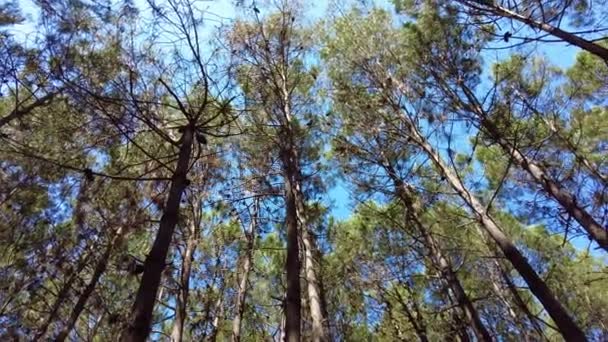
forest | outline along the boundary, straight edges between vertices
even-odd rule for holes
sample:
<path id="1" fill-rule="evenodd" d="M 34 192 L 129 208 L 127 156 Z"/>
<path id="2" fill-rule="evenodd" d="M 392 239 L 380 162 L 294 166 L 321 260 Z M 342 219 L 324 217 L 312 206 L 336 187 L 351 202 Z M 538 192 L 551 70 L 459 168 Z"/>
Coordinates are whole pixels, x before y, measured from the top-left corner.
<path id="1" fill-rule="evenodd" d="M 0 0 L 0 341 L 229 341 L 342 342 L 401 341 L 608 341 L 608 100 L 608 5 L 606 0 L 356 0 L 348 1 L 246 0 Z"/>

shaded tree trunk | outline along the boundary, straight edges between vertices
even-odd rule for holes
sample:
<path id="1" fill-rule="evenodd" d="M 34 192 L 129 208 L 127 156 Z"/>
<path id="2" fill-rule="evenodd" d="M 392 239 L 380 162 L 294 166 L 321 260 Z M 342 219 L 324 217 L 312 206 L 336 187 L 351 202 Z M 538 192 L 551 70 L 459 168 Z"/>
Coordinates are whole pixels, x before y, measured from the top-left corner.
<path id="1" fill-rule="evenodd" d="M 67 298 L 68 295 L 75 281 L 78 279 L 79 275 L 87 265 L 93 253 L 88 251 L 87 254 L 81 258 L 76 268 L 69 277 L 58 294 L 56 299 L 52 306 L 47 318 L 34 337 L 33 341 L 37 341 L 43 337 L 48 329 L 48 328 L 53 321 L 57 319 L 57 313 L 61 306 Z"/>
<path id="2" fill-rule="evenodd" d="M 285 329 L 285 342 L 300 342 L 300 336 L 301 313 L 300 274 L 299 246 L 295 182 L 296 177 L 293 165 L 290 161 L 291 157 L 285 152 L 283 156 L 283 160 L 285 172 L 285 188 L 286 218 L 285 223 L 287 230 L 287 256 L 285 265 L 287 286 L 286 291 L 285 316 L 286 316 Z"/>
<path id="3" fill-rule="evenodd" d="M 323 341 L 327 341 L 327 338 L 325 328 L 325 321 L 322 306 L 322 301 L 317 272 L 318 267 L 315 263 L 315 255 L 316 249 L 313 237 L 311 235 L 308 229 L 304 215 L 300 215 L 301 231 L 304 250 L 305 278 L 306 276 L 309 307 L 312 320 L 312 341 L 316 342 Z M 303 200 L 299 195 L 298 207 L 303 211 Z"/>
<path id="4" fill-rule="evenodd" d="M 407 302 L 401 295 L 396 287 L 393 292 L 394 292 L 397 299 L 403 309 L 405 315 L 412 326 L 416 334 L 419 338 L 421 342 L 428 342 L 429 340 L 426 326 L 423 321 L 421 316 L 417 305 L 414 299 L 412 300 L 413 304 L 413 312 L 414 310 L 416 315 L 414 315 Z M 400 282 L 400 285 L 404 286 L 410 292 L 408 285 Z"/>
<path id="5" fill-rule="evenodd" d="M 175 311 L 175 315 L 171 335 L 171 342 L 181 342 L 183 337 L 183 332 L 185 321 L 187 317 L 187 307 L 188 303 L 190 278 L 192 265 L 198 239 L 198 228 L 197 223 L 191 220 L 189 227 L 189 234 L 185 251 L 182 260 L 178 292 L 176 296 Z"/>
<path id="6" fill-rule="evenodd" d="M 235 305 L 235 315 L 233 319 L 231 340 L 234 342 L 239 342 L 241 337 L 241 324 L 246 305 L 246 298 L 248 287 L 248 283 L 249 275 L 253 261 L 253 251 L 255 239 L 255 234 L 257 227 L 258 205 L 258 199 L 256 199 L 254 203 L 254 210 L 252 214 L 249 230 L 245 235 L 247 242 L 242 268 L 241 278 L 238 282 L 238 290 Z"/>
<path id="7" fill-rule="evenodd" d="M 88 284 L 80 296 L 70 315 L 69 319 L 64 327 L 57 336 L 55 340 L 56 342 L 60 342 L 65 340 L 74 327 L 89 298 L 95 289 L 99 280 L 105 271 L 112 252 L 115 245 L 119 244 L 123 233 L 123 228 L 121 227 L 116 231 L 115 235 L 108 244 L 104 252 L 96 266 L 93 274 Z"/>
<path id="8" fill-rule="evenodd" d="M 165 268 L 165 263 L 178 217 L 181 198 L 186 187 L 188 170 L 193 142 L 194 126 L 189 123 L 184 129 L 176 168 L 172 178 L 169 195 L 156 237 L 151 250 L 144 264 L 144 270 L 135 301 L 131 311 L 131 320 L 123 332 L 121 340 L 127 342 L 144 342 L 150 332 L 156 295 L 159 287 L 162 273 Z"/>
<path id="9" fill-rule="evenodd" d="M 513 298 L 514 302 L 521 312 L 525 315 L 535 331 L 537 332 L 540 337 L 545 337 L 542 327 L 539 325 L 538 320 L 530 311 L 527 305 L 521 297 L 515 285 L 512 280 L 503 267 L 498 261 L 495 261 L 498 271 L 501 277 L 505 283 L 509 292 Z"/>
<path id="10" fill-rule="evenodd" d="M 416 204 L 414 194 L 412 194 L 407 184 L 399 177 L 390 161 L 381 153 L 383 160 L 383 164 L 389 176 L 393 182 L 397 195 L 407 210 L 407 214 L 414 224 L 419 234 L 421 235 L 430 254 L 431 260 L 440 273 L 440 276 L 446 281 L 465 317 L 479 341 L 492 341 L 492 337 L 482 322 L 473 304 L 462 286 L 449 261 L 444 255 L 439 245 L 429 230 L 424 226 L 419 217 L 420 205 Z"/>
<path id="11" fill-rule="evenodd" d="M 218 297 L 215 303 L 214 307 L 214 311 L 215 315 L 212 324 L 212 330 L 208 340 L 212 342 L 216 341 L 219 330 L 219 327 L 224 315 L 224 307 L 223 303 L 224 297 L 224 285 L 222 285 L 219 291 Z"/>

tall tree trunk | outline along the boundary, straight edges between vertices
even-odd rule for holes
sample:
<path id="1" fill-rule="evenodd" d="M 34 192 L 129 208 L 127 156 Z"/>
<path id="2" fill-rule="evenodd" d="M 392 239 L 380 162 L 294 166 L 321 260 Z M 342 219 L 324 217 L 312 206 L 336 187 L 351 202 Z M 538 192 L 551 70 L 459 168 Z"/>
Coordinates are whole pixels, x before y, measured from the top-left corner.
<path id="1" fill-rule="evenodd" d="M 198 240 L 198 223 L 191 219 L 189 226 L 189 234 L 185 251 L 182 260 L 178 292 L 176 296 L 175 311 L 175 316 L 172 329 L 171 338 L 171 342 L 181 342 L 183 338 L 183 331 L 185 322 L 187 315 L 187 309 L 189 293 L 189 287 L 192 264 Z"/>
<path id="2" fill-rule="evenodd" d="M 539 334 L 539 337 L 546 337 L 541 326 L 539 325 L 538 320 L 530 311 L 527 304 L 525 303 L 512 280 L 505 270 L 503 266 L 496 260 L 497 269 L 501 277 L 505 283 L 516 305 L 519 309 L 525 315 L 535 331 Z"/>
<path id="3" fill-rule="evenodd" d="M 319 281 L 317 275 L 317 266 L 315 262 L 316 247 L 313 238 L 308 230 L 307 221 L 304 212 L 304 205 L 301 193 L 298 188 L 298 215 L 300 224 L 300 228 L 304 250 L 305 278 L 306 276 L 309 307 L 312 320 L 312 333 L 311 337 L 313 342 L 327 341 L 325 326 L 325 321 L 323 313 L 321 293 L 319 285 Z M 299 184 L 296 186 L 299 188 Z"/>
<path id="4" fill-rule="evenodd" d="M 408 117 L 403 117 L 403 122 L 407 127 L 414 142 L 422 148 L 444 176 L 452 187 L 469 207 L 479 223 L 496 243 L 502 252 L 528 285 L 532 293 L 537 297 L 559 328 L 560 332 L 567 341 L 586 341 L 586 336 L 555 297 L 551 291 L 515 245 L 505 234 L 489 214 L 481 203 L 465 186 L 457 175 L 445 164 L 440 156 L 411 122 Z"/>
<path id="5" fill-rule="evenodd" d="M 187 176 L 194 135 L 194 126 L 190 124 L 184 127 L 177 165 L 172 178 L 169 194 L 160 223 L 158 232 L 150 252 L 144 263 L 144 270 L 135 301 L 131 311 L 131 320 L 123 332 L 121 339 L 125 342 L 144 342 L 150 332 L 156 295 L 159 287 L 162 273 L 166 265 L 166 260 L 175 227 L 177 223 L 181 198 L 187 184 Z"/>
<path id="6" fill-rule="evenodd" d="M 61 306 L 67 298 L 70 291 L 74 283 L 78 278 L 80 274 L 83 270 L 88 264 L 88 262 L 92 255 L 92 251 L 88 251 L 80 260 L 76 268 L 70 275 L 68 279 L 64 284 L 60 291 L 57 295 L 56 299 L 52 306 L 47 318 L 34 337 L 33 341 L 38 341 L 45 335 L 48 328 L 53 321 L 57 319 L 57 313 Z"/>
<path id="7" fill-rule="evenodd" d="M 285 184 L 286 220 L 285 224 L 287 229 L 287 256 L 285 265 L 287 282 L 285 312 L 286 317 L 285 332 L 285 342 L 300 342 L 300 336 L 301 313 L 300 274 L 299 245 L 298 223 L 296 205 L 295 172 L 290 161 L 291 156 L 284 152 Z"/>
<path id="8" fill-rule="evenodd" d="M 435 264 L 439 269 L 441 276 L 445 279 L 459 306 L 462 310 L 465 316 L 466 320 L 470 325 L 479 341 L 493 341 L 492 337 L 482 322 L 477 311 L 469 297 L 466 293 L 456 274 L 453 270 L 451 265 L 440 249 L 438 244 L 432 235 L 423 228 L 420 231 L 429 249 Z M 422 226 L 419 221 L 415 224 Z"/>
<path id="9" fill-rule="evenodd" d="M 489 117 L 471 90 L 463 84 L 460 86 L 469 103 L 463 101 L 436 73 L 432 73 L 440 84 L 441 83 L 448 96 L 474 114 L 478 117 L 481 125 L 492 140 L 499 145 L 504 152 L 521 168 L 529 174 L 535 182 L 539 185 L 553 198 L 558 202 L 565 211 L 575 219 L 588 234 L 591 239 L 597 242 L 600 247 L 608 252 L 608 230 L 600 225 L 589 213 L 579 206 L 574 196 L 556 182 L 552 178 L 536 161 L 528 157 L 509 141 L 505 139 L 499 129 Z"/>
<path id="10" fill-rule="evenodd" d="M 120 243 L 124 229 L 120 226 L 115 233 L 113 238 L 109 241 L 105 251 L 97 263 L 93 274 L 88 284 L 80 295 L 78 300 L 72 311 L 66 324 L 57 336 L 55 340 L 57 342 L 61 342 L 65 340 L 75 325 L 89 298 L 95 289 L 99 280 L 107 268 L 107 265 L 114 247 L 115 246 Z"/>
<path id="11" fill-rule="evenodd" d="M 215 303 L 214 307 L 214 311 L 215 315 L 212 324 L 212 330 L 210 335 L 208 341 L 213 342 L 217 341 L 217 336 L 219 331 L 219 327 L 224 315 L 224 307 L 223 303 L 224 297 L 224 284 L 222 281 L 222 285 L 219 290 L 218 297 Z"/>
<path id="12" fill-rule="evenodd" d="M 563 209 L 571 215 L 586 231 L 591 239 L 597 242 L 600 247 L 608 252 L 608 231 L 603 227 L 586 211 L 578 205 L 573 195 L 563 188 L 556 182 L 552 178 L 544 169 L 533 160 L 525 155 L 518 149 L 505 139 L 502 136 L 498 129 L 478 108 L 478 113 L 483 115 L 481 118 L 481 123 L 488 133 L 515 162 L 518 165 L 524 170 L 552 197 L 561 205 Z"/>
<path id="13" fill-rule="evenodd" d="M 248 280 L 251 267 L 253 260 L 253 253 L 255 238 L 255 233 L 257 228 L 258 206 L 258 200 L 257 197 L 254 201 L 254 209 L 251 218 L 250 226 L 248 232 L 245 232 L 246 242 L 247 242 L 245 254 L 242 260 L 243 264 L 242 266 L 241 279 L 237 277 L 238 285 L 238 290 L 235 305 L 235 315 L 233 319 L 231 340 L 234 342 L 239 342 L 241 337 L 241 324 L 246 305 L 246 298 L 248 287 Z"/>
<path id="14" fill-rule="evenodd" d="M 532 28 L 541 30 L 546 32 L 549 34 L 561 39 L 566 42 L 589 52 L 608 62 L 608 50 L 600 45 L 554 26 L 544 22 L 537 21 L 532 18 L 513 11 L 494 3 L 494 1 L 480 0 L 461 0 L 460 2 L 472 8 L 502 17 L 512 19 L 520 22 Z"/>
<path id="15" fill-rule="evenodd" d="M 383 164 L 394 185 L 396 194 L 407 210 L 407 215 L 414 224 L 415 228 L 422 237 L 431 256 L 431 260 L 440 273 L 440 276 L 446 281 L 456 300 L 459 306 L 462 310 L 469 325 L 470 325 L 479 341 L 492 341 L 492 337 L 482 322 L 476 310 L 454 271 L 450 262 L 444 255 L 442 250 L 430 231 L 422 223 L 418 214 L 420 210 L 420 205 L 416 203 L 416 199 L 408 186 L 398 175 L 389 159 L 381 151 L 381 156 L 383 160 Z"/>

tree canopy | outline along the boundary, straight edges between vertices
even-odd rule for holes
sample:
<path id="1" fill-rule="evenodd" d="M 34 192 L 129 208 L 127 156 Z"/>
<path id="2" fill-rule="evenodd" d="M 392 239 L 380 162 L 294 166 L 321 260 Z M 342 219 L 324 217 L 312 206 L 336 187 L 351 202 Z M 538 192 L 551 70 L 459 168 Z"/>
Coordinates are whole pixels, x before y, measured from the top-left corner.
<path id="1" fill-rule="evenodd" d="M 608 335 L 608 105 L 608 51 L 605 1 L 395 0 L 391 2 L 349 2 L 149 0 L 36 0 L 0 2 L 0 339 L 12 341 L 432 341 L 607 341 Z"/>

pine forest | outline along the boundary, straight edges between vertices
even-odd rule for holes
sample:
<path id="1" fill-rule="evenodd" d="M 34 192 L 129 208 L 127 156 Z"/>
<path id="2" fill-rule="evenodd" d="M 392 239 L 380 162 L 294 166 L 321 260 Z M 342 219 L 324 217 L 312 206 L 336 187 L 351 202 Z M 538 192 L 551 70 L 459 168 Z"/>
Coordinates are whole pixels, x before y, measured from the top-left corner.
<path id="1" fill-rule="evenodd" d="M 608 99 L 608 0 L 0 0 L 0 341 L 180 342 L 185 341 L 279 342 L 504 341 L 608 341 Z"/>

